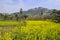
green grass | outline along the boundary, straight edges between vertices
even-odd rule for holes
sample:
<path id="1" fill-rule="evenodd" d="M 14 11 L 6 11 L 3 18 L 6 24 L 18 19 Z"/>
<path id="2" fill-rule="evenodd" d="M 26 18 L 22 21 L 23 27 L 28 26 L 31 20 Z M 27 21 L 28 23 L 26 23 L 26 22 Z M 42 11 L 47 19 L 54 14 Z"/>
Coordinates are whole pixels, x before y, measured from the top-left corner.
<path id="1" fill-rule="evenodd" d="M 18 25 L 16 26 L 13 28 L 12 27 L 9 31 L 9 26 L 5 32 L 2 28 L 3 32 L 1 31 L 0 32 L 0 40 L 60 40 L 60 23 L 56 23 L 49 21 L 34 21 L 30 20 L 32 21 L 26 21 L 26 23 L 27 25 L 22 26 L 18 26 L 20 24 L 17 22 L 10 22 L 12 21 L 8 22 L 0 22 L 0 25 L 5 24 L 2 26 L 7 25 L 13 25 L 11 24 L 16 25 Z M 7 30 L 8 30 L 8 31 L 7 32 Z M 3 33 L 3 36 L 2 34 Z"/>

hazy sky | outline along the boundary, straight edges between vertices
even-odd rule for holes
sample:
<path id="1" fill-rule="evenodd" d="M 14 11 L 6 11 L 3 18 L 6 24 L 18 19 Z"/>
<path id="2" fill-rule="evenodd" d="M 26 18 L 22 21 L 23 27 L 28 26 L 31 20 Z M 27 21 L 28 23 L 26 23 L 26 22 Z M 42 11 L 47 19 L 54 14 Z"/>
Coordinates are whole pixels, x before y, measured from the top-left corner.
<path id="1" fill-rule="evenodd" d="M 19 8 L 24 8 L 22 9 L 26 10 L 37 7 L 43 7 L 51 9 L 53 8 L 54 9 L 60 9 L 60 0 L 0 0 L 0 12 L 5 13 L 3 12 L 8 13 L 17 12 L 21 9 Z"/>

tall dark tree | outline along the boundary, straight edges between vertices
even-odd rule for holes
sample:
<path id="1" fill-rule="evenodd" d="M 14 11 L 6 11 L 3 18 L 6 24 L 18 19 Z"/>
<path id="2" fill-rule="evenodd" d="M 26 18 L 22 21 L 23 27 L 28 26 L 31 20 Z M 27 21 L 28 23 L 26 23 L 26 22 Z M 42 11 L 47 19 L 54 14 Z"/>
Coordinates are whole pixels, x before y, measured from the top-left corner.
<path id="1" fill-rule="evenodd" d="M 23 9 L 21 7 L 20 12 L 21 16 L 23 13 Z"/>
<path id="2" fill-rule="evenodd" d="M 23 21 L 24 19 L 23 9 L 21 7 L 20 11 L 19 16 L 20 14 L 20 21 Z"/>
<path id="3" fill-rule="evenodd" d="M 26 16 L 23 12 L 23 9 L 21 7 L 20 12 L 21 17 L 23 20 L 27 18 L 27 14 Z"/>

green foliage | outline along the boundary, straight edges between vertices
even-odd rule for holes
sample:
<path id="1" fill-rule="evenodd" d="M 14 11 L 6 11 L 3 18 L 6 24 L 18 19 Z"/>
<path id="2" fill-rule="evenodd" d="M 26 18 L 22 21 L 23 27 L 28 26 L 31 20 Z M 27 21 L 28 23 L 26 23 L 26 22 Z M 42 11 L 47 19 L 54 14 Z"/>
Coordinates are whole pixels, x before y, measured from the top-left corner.
<path id="1" fill-rule="evenodd" d="M 54 9 L 51 14 L 52 16 L 51 15 L 52 18 L 50 19 L 55 20 L 53 21 L 59 23 L 60 21 L 60 10 L 58 10 Z"/>

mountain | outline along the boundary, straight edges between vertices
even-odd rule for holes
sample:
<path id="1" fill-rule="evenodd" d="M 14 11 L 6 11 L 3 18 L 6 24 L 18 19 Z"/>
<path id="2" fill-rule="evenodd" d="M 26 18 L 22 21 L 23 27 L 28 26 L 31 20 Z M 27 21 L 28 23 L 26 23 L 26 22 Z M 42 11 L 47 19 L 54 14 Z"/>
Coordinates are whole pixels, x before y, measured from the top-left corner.
<path id="1" fill-rule="evenodd" d="M 43 14 L 48 13 L 50 10 L 46 8 L 40 7 L 36 8 L 30 9 L 28 11 L 24 11 L 24 14 L 36 15 L 42 14 L 40 13 L 43 12 Z"/>
<path id="2" fill-rule="evenodd" d="M 24 14 L 28 16 L 28 19 L 40 19 L 42 16 L 42 18 L 50 15 L 48 14 L 51 14 L 51 10 L 47 9 L 48 8 L 39 7 L 37 8 L 30 9 L 26 11 L 23 11 L 23 15 Z M 17 14 L 19 14 L 19 12 L 15 12 L 17 13 L 12 13 L 16 15 Z"/>

